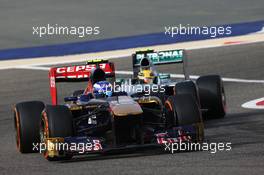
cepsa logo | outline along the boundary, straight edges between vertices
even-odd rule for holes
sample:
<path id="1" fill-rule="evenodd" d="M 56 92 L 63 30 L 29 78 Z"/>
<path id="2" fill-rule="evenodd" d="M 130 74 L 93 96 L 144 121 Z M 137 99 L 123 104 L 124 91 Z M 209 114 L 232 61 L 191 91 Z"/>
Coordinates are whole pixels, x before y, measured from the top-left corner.
<path id="1" fill-rule="evenodd" d="M 86 65 L 82 65 L 74 66 L 64 67 L 60 67 L 56 69 L 56 73 L 61 74 L 66 73 L 81 72 L 90 72 L 91 70 L 96 68 L 96 64 L 90 64 Z M 105 69 L 107 64 L 105 63 L 101 63 L 103 64 L 99 64 L 99 66 L 101 69 Z"/>

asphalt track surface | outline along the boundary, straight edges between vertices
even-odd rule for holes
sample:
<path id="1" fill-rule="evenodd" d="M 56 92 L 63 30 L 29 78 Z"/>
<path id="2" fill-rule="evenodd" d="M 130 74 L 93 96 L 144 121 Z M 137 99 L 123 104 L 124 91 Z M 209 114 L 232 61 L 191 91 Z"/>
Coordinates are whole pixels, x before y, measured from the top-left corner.
<path id="1" fill-rule="evenodd" d="M 232 142 L 232 150 L 218 152 L 214 154 L 206 151 L 190 152 L 184 152 L 173 154 L 162 154 L 155 150 L 130 154 L 113 155 L 104 157 L 77 157 L 69 162 L 49 162 L 38 154 L 21 154 L 17 152 L 15 144 L 15 136 L 13 122 L 12 105 L 17 102 L 28 100 L 41 100 L 47 103 L 50 103 L 48 79 L 47 71 L 35 70 L 9 69 L 10 70 L 0 70 L 0 96 L 1 94 L 0 106 L 0 174 L 110 174 L 200 174 L 264 174 L 264 110 L 256 110 L 244 109 L 240 107 L 243 102 L 264 96 L 264 84 L 248 83 L 238 83 L 226 82 L 224 83 L 226 91 L 228 107 L 228 115 L 223 119 L 213 120 L 205 122 L 205 127 L 206 139 L 211 142 Z M 263 79 L 264 75 L 263 64 L 264 66 L 264 43 L 256 43 L 254 44 L 242 45 L 188 51 L 189 61 L 189 67 L 191 74 L 202 75 L 216 73 L 225 77 L 251 79 Z M 117 70 L 131 70 L 131 62 L 129 58 L 122 58 L 113 60 L 116 64 Z M 163 72 L 180 73 L 180 69 L 172 65 L 160 67 Z M 73 87 L 78 88 L 75 83 L 74 86 L 64 86 L 60 87 L 62 96 L 69 95 Z"/>
<path id="2" fill-rule="evenodd" d="M 220 0 L 190 0 L 186 1 L 178 0 L 143 0 L 139 1 L 131 0 L 92 0 L 86 1 L 82 0 L 77 2 L 70 0 L 29 0 L 25 1 L 17 0 L 0 0 L 0 19 L 1 23 L 0 30 L 0 49 L 11 48 L 35 46 L 80 41 L 127 36 L 142 34 L 147 34 L 155 32 L 164 32 L 164 26 L 177 26 L 181 24 L 185 25 L 190 24 L 191 26 L 216 25 L 263 20 L 264 0 Z M 32 35 L 33 31 L 32 27 L 46 26 L 46 24 L 71 27 L 88 26 L 99 26 L 101 31 L 99 35 L 93 35 L 82 38 L 75 36 L 59 35 L 45 36 L 41 38 L 36 35 Z"/>

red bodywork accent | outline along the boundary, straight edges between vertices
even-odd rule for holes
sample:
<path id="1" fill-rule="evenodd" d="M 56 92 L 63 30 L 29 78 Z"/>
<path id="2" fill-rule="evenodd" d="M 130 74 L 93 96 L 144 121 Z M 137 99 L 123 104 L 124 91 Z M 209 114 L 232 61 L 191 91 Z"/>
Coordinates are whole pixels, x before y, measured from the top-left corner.
<path id="1" fill-rule="evenodd" d="M 264 99 L 263 101 L 257 102 L 256 105 L 259 106 L 264 106 Z"/>
<path id="2" fill-rule="evenodd" d="M 60 67 L 54 67 L 50 69 L 49 73 L 50 87 L 50 91 L 52 102 L 53 105 L 57 105 L 57 90 L 56 83 L 59 82 L 74 82 L 89 81 L 89 78 L 91 74 L 91 71 L 97 67 L 100 67 L 105 73 L 107 78 L 111 77 L 115 77 L 115 71 L 114 64 L 111 62 L 106 62 L 108 63 L 90 64 L 76 65 Z M 86 89 L 90 89 L 90 83 L 88 83 L 88 88 Z"/>

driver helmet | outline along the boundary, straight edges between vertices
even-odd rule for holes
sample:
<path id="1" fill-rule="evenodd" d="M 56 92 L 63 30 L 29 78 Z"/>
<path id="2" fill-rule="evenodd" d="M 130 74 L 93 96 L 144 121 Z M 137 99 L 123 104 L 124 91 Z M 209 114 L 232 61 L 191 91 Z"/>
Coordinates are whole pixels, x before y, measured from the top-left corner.
<path id="1" fill-rule="evenodd" d="M 138 79 L 143 80 L 144 83 L 147 84 L 151 84 L 153 83 L 155 78 L 156 78 L 155 74 L 153 70 L 149 68 L 141 68 L 140 72 L 138 74 Z"/>
<path id="2" fill-rule="evenodd" d="M 112 86 L 109 82 L 105 81 L 100 81 L 96 83 L 93 86 L 93 92 L 95 97 L 111 97 L 112 95 Z"/>

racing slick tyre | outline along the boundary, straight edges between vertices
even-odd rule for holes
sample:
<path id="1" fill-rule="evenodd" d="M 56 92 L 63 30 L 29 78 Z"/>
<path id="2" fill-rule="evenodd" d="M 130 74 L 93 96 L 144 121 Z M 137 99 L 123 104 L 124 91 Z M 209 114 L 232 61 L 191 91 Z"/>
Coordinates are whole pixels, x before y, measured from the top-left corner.
<path id="1" fill-rule="evenodd" d="M 36 144 L 40 142 L 39 133 L 39 124 L 41 116 L 42 110 L 44 109 L 44 105 L 42 102 L 38 101 L 31 101 L 27 102 L 24 102 L 16 104 L 14 108 L 14 122 L 16 133 L 16 141 L 17 149 L 22 153 L 29 153 L 36 152 L 39 150 L 34 150 L 33 143 Z"/>
<path id="2" fill-rule="evenodd" d="M 202 76 L 197 79 L 196 83 L 198 88 L 200 99 L 201 104 L 201 108 L 208 110 L 204 114 L 206 118 L 210 119 L 215 118 L 221 118 L 225 116 L 226 114 L 226 99 L 225 92 L 222 80 L 220 76 L 218 75 L 208 75 L 206 76 Z"/>
<path id="3" fill-rule="evenodd" d="M 84 90 L 77 90 L 73 92 L 72 96 L 75 97 L 82 95 L 84 92 Z"/>
<path id="4" fill-rule="evenodd" d="M 198 92 L 196 85 L 193 81 L 184 81 L 182 82 L 176 83 L 174 88 L 174 92 L 175 96 L 177 94 L 189 94 L 193 96 L 193 97 L 197 102 L 200 108 L 200 100 Z"/>
<path id="5" fill-rule="evenodd" d="M 60 105 L 55 106 L 49 105 L 47 105 L 44 110 L 42 114 L 40 125 L 40 135 L 41 143 L 45 143 L 45 139 L 48 138 L 53 138 L 58 137 L 62 138 L 70 136 L 73 136 L 73 124 L 72 115 L 70 111 L 66 106 Z M 46 149 L 43 153 L 45 158 L 48 160 L 52 161 L 59 160 L 65 160 L 70 159 L 73 157 L 71 155 L 67 155 L 63 154 L 63 155 L 50 157 L 47 150 Z M 59 150 L 59 154 L 60 152 L 62 150 Z"/>
<path id="6" fill-rule="evenodd" d="M 196 101 L 191 94 L 180 94 L 178 95 L 170 96 L 165 102 L 165 106 L 164 104 L 165 110 L 166 121 L 167 128 L 169 128 L 175 126 L 180 126 L 192 124 L 197 123 L 201 123 L 202 119 L 200 109 Z"/>

